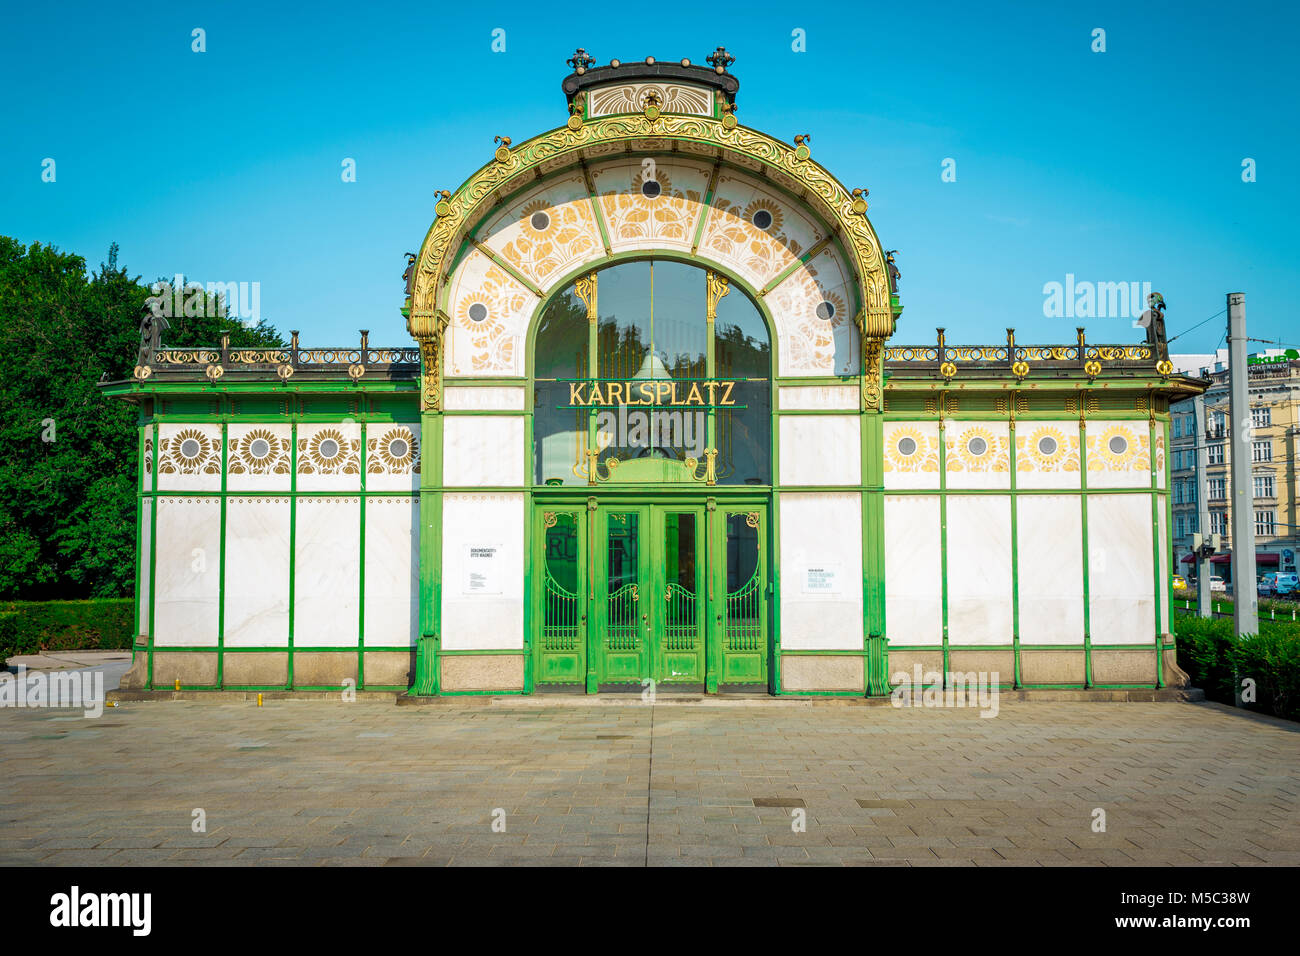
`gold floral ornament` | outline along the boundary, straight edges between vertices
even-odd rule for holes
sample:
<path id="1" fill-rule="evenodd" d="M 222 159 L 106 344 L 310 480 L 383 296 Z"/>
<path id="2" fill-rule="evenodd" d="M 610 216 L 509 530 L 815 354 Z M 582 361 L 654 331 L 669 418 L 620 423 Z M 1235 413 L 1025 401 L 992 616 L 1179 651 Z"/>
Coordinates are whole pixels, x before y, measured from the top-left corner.
<path id="1" fill-rule="evenodd" d="M 1059 428 L 1052 426 L 1043 426 L 1034 429 L 1029 435 L 1019 435 L 1016 440 L 1017 454 L 1016 471 L 1021 472 L 1074 472 L 1079 470 L 1077 439 L 1067 435 Z"/>
<path id="2" fill-rule="evenodd" d="M 940 365 L 940 373 L 945 380 L 951 380 L 957 373 L 957 367 L 952 361 L 946 361 Z"/>
<path id="3" fill-rule="evenodd" d="M 255 475 L 288 474 L 290 469 L 290 438 L 277 436 L 271 429 L 257 428 L 231 440 L 229 451 L 228 469 L 230 474 L 241 475 Z"/>
<path id="4" fill-rule="evenodd" d="M 922 473 L 936 473 L 938 469 L 938 444 L 936 438 L 925 435 L 918 427 L 911 425 L 900 425 L 890 431 L 886 444 L 883 466 L 885 472 Z"/>
<path id="5" fill-rule="evenodd" d="M 966 428 L 959 438 L 947 438 L 947 471 L 952 472 L 1004 472 L 1009 470 L 1008 442 L 1006 438 L 996 435 L 989 429 L 983 426 Z"/>
<path id="6" fill-rule="evenodd" d="M 196 428 L 185 428 L 170 437 L 160 438 L 158 470 L 160 474 L 179 475 L 219 474 L 221 469 L 221 441 Z"/>
<path id="7" fill-rule="evenodd" d="M 399 426 L 390 429 L 381 436 L 367 438 L 367 474 L 405 475 L 418 474 L 420 470 L 419 451 L 419 441 L 409 427 Z"/>
<path id="8" fill-rule="evenodd" d="M 1173 368 L 1172 362 L 1167 359 L 1164 359 L 1156 364 L 1156 371 L 1160 374 L 1162 378 L 1167 378 L 1172 374 Z"/>
<path id="9" fill-rule="evenodd" d="M 1023 360 L 1018 360 L 1012 364 L 1011 368 L 1013 373 L 1018 380 L 1022 380 L 1028 375 L 1030 368 L 1028 363 Z"/>
<path id="10" fill-rule="evenodd" d="M 494 143 L 500 144 L 495 151 L 495 158 L 497 162 L 504 163 L 508 162 L 510 157 L 510 148 L 511 140 L 509 136 L 494 136 Z"/>
<path id="11" fill-rule="evenodd" d="M 1100 362 L 1095 359 L 1085 361 L 1084 370 L 1090 380 L 1095 378 L 1100 374 L 1102 367 Z"/>
<path id="12" fill-rule="evenodd" d="M 354 439 L 346 439 L 340 430 L 335 428 L 323 428 L 308 439 L 298 439 L 299 474 L 342 475 L 360 474 L 359 460 L 360 442 Z"/>
<path id="13" fill-rule="evenodd" d="M 1089 436 L 1087 440 L 1088 460 L 1088 471 L 1147 471 L 1149 467 L 1148 437 L 1124 425 L 1113 425 Z"/>

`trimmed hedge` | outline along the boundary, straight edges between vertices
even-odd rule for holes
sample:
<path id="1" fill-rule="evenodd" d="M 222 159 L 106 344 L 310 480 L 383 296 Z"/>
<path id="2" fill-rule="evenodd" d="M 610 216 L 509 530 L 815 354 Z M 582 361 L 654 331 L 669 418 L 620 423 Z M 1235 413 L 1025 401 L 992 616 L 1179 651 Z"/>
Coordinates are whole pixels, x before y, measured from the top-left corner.
<path id="1" fill-rule="evenodd" d="M 13 656 L 39 653 L 46 650 L 63 651 L 95 649 L 131 649 L 134 626 L 134 601 L 130 598 L 74 601 L 30 602 L 23 601 L 0 602 L 0 660 Z"/>
<path id="2" fill-rule="evenodd" d="M 1244 679 L 1254 679 L 1256 687 L 1256 702 L 1243 704 L 1246 708 L 1293 720 L 1300 720 L 1300 623 L 1260 621 L 1260 633 L 1236 639 L 1231 618 L 1206 619 L 1180 613 L 1174 620 L 1179 665 L 1189 674 L 1192 684 L 1203 689 L 1209 699 L 1232 705 Z"/>

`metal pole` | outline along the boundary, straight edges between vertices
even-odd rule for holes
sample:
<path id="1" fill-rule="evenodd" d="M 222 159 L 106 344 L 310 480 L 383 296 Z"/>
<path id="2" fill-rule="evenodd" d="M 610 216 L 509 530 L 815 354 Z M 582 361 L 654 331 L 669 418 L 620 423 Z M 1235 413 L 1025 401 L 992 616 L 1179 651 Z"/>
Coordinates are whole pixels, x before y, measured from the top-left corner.
<path id="1" fill-rule="evenodd" d="M 1205 618 L 1211 617 L 1211 601 L 1210 578 L 1212 571 L 1208 545 L 1210 538 L 1210 519 L 1208 507 L 1208 486 L 1207 477 L 1208 455 L 1208 422 L 1206 418 L 1204 394 L 1197 394 L 1193 400 L 1194 425 L 1195 489 L 1197 508 L 1197 528 L 1200 538 L 1205 544 L 1196 555 L 1198 616 Z"/>
<path id="2" fill-rule="evenodd" d="M 1232 511 L 1231 559 L 1234 594 L 1234 631 L 1237 636 L 1259 632 L 1255 552 L 1253 490 L 1251 481 L 1252 455 L 1251 439 L 1253 435 L 1248 397 L 1248 367 L 1246 359 L 1246 330 L 1244 293 L 1228 293 L 1227 297 L 1230 394 L 1231 495 Z"/>

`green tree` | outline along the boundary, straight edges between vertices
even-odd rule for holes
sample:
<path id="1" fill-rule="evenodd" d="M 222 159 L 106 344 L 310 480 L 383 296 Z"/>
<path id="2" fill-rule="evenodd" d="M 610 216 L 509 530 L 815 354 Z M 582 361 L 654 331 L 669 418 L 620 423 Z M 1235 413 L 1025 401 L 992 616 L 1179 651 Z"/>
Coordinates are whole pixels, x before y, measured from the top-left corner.
<path id="1" fill-rule="evenodd" d="M 37 242 L 29 246 L 0 235 L 0 598 L 41 599 L 128 596 L 134 593 L 135 505 L 137 474 L 137 411 L 130 404 L 102 396 L 97 383 L 129 378 L 138 353 L 140 320 L 151 290 L 118 265 L 116 243 L 96 273 L 87 275 L 85 259 Z M 230 331 L 232 347 L 268 347 L 284 344 L 276 330 L 264 321 L 251 328 L 228 318 L 225 303 L 215 303 L 200 316 L 175 318 L 163 341 L 176 346 L 216 346 L 222 331 Z"/>

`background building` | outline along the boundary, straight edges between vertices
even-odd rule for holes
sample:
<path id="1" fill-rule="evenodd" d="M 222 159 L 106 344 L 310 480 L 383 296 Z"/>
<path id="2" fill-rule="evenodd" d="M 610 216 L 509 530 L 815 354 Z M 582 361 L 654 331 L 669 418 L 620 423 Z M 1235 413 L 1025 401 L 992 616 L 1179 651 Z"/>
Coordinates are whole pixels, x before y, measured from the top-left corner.
<path id="1" fill-rule="evenodd" d="M 1195 400 L 1188 399 L 1171 404 L 1171 445 L 1173 496 L 1173 566 L 1194 575 L 1197 567 L 1191 559 L 1193 533 L 1222 534 L 1222 548 L 1212 561 L 1214 573 L 1231 582 L 1230 548 L 1235 547 L 1231 537 L 1232 497 L 1230 483 L 1233 427 L 1251 429 L 1252 489 L 1257 573 L 1296 570 L 1297 547 L 1296 438 L 1300 425 L 1300 357 L 1294 349 L 1268 349 L 1248 356 L 1250 417 L 1238 423 L 1230 421 L 1228 351 L 1221 348 L 1215 355 L 1172 355 L 1171 360 L 1179 371 L 1210 381 L 1204 396 L 1205 423 L 1196 423 Z M 1204 503 L 1198 495 L 1198 449 L 1206 450 Z"/>

